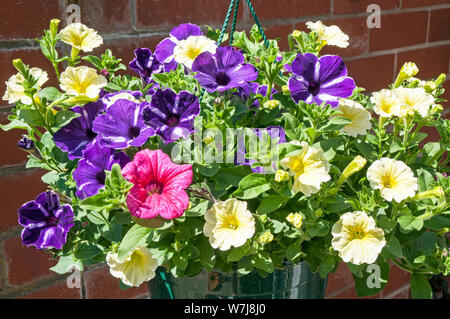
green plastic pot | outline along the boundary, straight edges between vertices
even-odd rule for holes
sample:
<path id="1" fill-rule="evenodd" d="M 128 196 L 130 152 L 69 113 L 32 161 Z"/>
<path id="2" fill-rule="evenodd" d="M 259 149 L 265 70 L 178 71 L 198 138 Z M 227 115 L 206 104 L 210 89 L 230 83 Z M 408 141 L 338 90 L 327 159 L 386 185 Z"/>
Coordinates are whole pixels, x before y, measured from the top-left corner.
<path id="1" fill-rule="evenodd" d="M 203 271 L 197 275 L 192 277 L 175 278 L 161 267 L 157 269 L 156 277 L 149 281 L 149 291 L 152 299 L 323 299 L 325 294 L 327 279 L 321 278 L 318 273 L 312 273 L 309 266 L 306 262 L 302 262 L 297 265 L 288 264 L 282 269 L 275 269 L 274 272 L 263 277 L 255 270 L 244 276 L 239 277 L 236 271 L 232 271 L 228 273 L 223 273 L 216 271 L 210 273 Z"/>

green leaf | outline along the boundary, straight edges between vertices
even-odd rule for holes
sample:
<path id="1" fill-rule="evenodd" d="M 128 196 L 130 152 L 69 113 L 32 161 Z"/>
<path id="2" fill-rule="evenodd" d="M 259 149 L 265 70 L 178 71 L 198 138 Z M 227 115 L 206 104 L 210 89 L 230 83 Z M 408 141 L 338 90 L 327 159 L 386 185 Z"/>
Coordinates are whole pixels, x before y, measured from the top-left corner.
<path id="1" fill-rule="evenodd" d="M 213 249 L 209 243 L 209 241 L 205 238 L 197 247 L 200 251 L 200 256 L 199 260 L 202 265 L 204 266 L 207 271 L 212 271 L 214 268 L 216 260 L 216 257 Z"/>
<path id="2" fill-rule="evenodd" d="M 48 101 L 55 101 L 59 99 L 62 95 L 62 94 L 57 88 L 53 87 L 48 87 L 41 89 L 38 94 L 38 95 L 40 99 L 44 99 L 44 98 Z"/>
<path id="3" fill-rule="evenodd" d="M 19 120 L 21 120 L 31 126 L 39 126 L 44 127 L 45 125 L 44 121 L 40 114 L 37 110 L 29 109 L 21 109 L 23 110 L 19 110 L 18 116 Z"/>
<path id="4" fill-rule="evenodd" d="M 413 273 L 411 276 L 410 280 L 411 296 L 413 299 L 432 299 L 432 290 L 430 285 L 426 277 L 423 275 Z"/>
<path id="5" fill-rule="evenodd" d="M 245 256 L 248 252 L 248 248 L 249 248 L 248 244 L 235 248 L 232 248 L 229 255 L 227 257 L 227 261 L 230 262 L 234 262 L 238 261 Z"/>
<path id="6" fill-rule="evenodd" d="M 119 260 L 122 260 L 127 257 L 129 253 L 135 249 L 136 247 L 145 245 L 146 240 L 148 236 L 152 233 L 152 229 L 135 224 L 125 235 L 121 242 L 119 247 L 118 256 Z"/>
<path id="7" fill-rule="evenodd" d="M 328 221 L 324 220 L 317 220 L 316 222 L 311 224 L 307 226 L 307 229 L 311 237 L 319 237 L 324 236 L 328 234 L 330 230 L 330 224 Z"/>
<path id="8" fill-rule="evenodd" d="M 59 274 L 64 274 L 69 272 L 75 265 L 75 260 L 74 260 L 72 255 L 68 255 L 70 256 L 61 256 L 58 261 L 58 263 L 54 266 L 49 269 Z"/>
<path id="9" fill-rule="evenodd" d="M 401 258 L 403 257 L 403 253 L 401 245 L 399 241 L 395 236 L 391 236 L 391 237 L 384 248 L 391 254 L 396 257 Z"/>
<path id="10" fill-rule="evenodd" d="M 336 116 L 334 117 L 333 117 L 328 121 L 326 125 L 321 128 L 321 131 L 327 132 L 328 131 L 338 131 L 340 130 L 352 122 L 349 118 L 342 116 Z"/>
<path id="11" fill-rule="evenodd" d="M 323 278 L 327 278 L 325 277 L 336 268 L 338 264 L 338 260 L 332 256 L 331 255 L 327 255 L 322 261 L 320 265 L 319 271 L 319 275 Z"/>
<path id="12" fill-rule="evenodd" d="M 244 199 L 251 199 L 256 197 L 262 193 L 271 189 L 270 183 L 267 182 L 264 174 L 252 173 L 244 178 L 240 181 L 238 190 L 236 190 L 234 194 L 237 198 Z"/>
<path id="13" fill-rule="evenodd" d="M 423 219 L 419 218 L 416 218 L 415 216 L 408 214 L 409 215 L 404 215 L 398 218 L 398 222 L 401 228 L 406 231 L 410 231 L 415 230 L 420 231 L 422 228 L 424 224 Z"/>
<path id="14" fill-rule="evenodd" d="M 90 259 L 102 253 L 101 249 L 95 245 L 91 244 L 86 244 L 84 243 L 79 245 L 75 253 L 76 258 L 85 260 Z"/>
<path id="15" fill-rule="evenodd" d="M 273 272 L 274 268 L 274 266 L 272 260 L 267 252 L 262 252 L 255 255 L 254 254 L 253 260 L 255 267 L 268 273 L 269 273 Z"/>
<path id="16" fill-rule="evenodd" d="M 64 126 L 70 122 L 73 119 L 80 116 L 80 114 L 74 112 L 69 110 L 62 110 L 58 112 L 57 112 L 55 116 L 54 124 L 53 126 L 57 129 L 58 129 Z"/>
<path id="17" fill-rule="evenodd" d="M 305 255 L 302 251 L 301 246 L 298 242 L 296 242 L 292 244 L 286 249 L 286 258 L 290 261 L 294 263 L 298 261 L 299 258 Z"/>
<path id="18" fill-rule="evenodd" d="M 256 210 L 257 214 L 267 214 L 272 212 L 275 211 L 283 206 L 286 201 L 286 199 L 279 195 L 271 194 L 266 197 L 263 198 L 258 207 Z"/>
<path id="19" fill-rule="evenodd" d="M 8 131 L 12 129 L 21 129 L 26 130 L 30 129 L 30 126 L 26 123 L 20 120 L 16 119 L 14 119 L 9 123 L 4 125 L 0 124 L 0 128 L 4 131 Z"/>
<path id="20" fill-rule="evenodd" d="M 435 231 L 440 230 L 447 227 L 450 227 L 450 217 L 446 216 L 438 215 L 429 219 L 424 222 L 424 227 L 428 229 L 435 230 Z"/>
<path id="21" fill-rule="evenodd" d="M 186 269 L 188 265 L 188 257 L 183 254 L 176 254 L 172 259 L 173 264 L 179 269 L 182 271 L 186 270 Z"/>
<path id="22" fill-rule="evenodd" d="M 102 70 L 103 68 L 102 61 L 99 57 L 91 55 L 87 56 L 82 57 L 82 59 L 86 61 L 87 61 L 97 68 L 97 69 Z"/>

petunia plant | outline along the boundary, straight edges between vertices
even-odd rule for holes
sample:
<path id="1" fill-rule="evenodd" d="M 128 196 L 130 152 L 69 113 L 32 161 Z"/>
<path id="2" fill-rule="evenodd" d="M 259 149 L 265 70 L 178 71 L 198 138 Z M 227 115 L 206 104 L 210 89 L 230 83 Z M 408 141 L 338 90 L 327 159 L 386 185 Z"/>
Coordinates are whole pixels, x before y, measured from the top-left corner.
<path id="1" fill-rule="evenodd" d="M 411 273 L 412 297 L 429 298 L 433 295 L 428 280 L 435 274 L 449 275 L 450 185 L 448 159 L 450 148 L 450 122 L 441 116 L 445 76 L 424 80 L 417 78 L 418 68 L 413 62 L 404 64 L 393 84 L 377 92 L 366 92 L 351 78 L 342 58 L 336 55 L 320 55 L 324 45 L 347 47 L 349 38 L 336 26 L 326 26 L 320 21 L 307 23 L 310 32 L 295 31 L 288 36 L 289 51 L 281 51 L 277 40 L 267 39 L 256 25 L 247 32 L 232 32 L 229 44 L 220 43 L 229 36 L 189 23 L 178 25 L 154 49 L 137 47 L 127 69 L 109 50 L 99 56 L 85 55 L 103 44 L 102 36 L 79 22 L 59 30 L 59 20 L 52 20 L 39 43 L 54 72 L 59 88 L 46 86 L 50 74 L 16 59 L 12 61 L 18 73 L 9 77 L 3 99 L 15 105 L 3 130 L 18 129 L 26 130 L 17 146 L 29 154 L 27 168 L 39 168 L 48 172 L 41 178 L 49 188 L 17 209 L 24 245 L 47 250 L 58 262 L 53 271 L 63 274 L 75 267 L 82 271 L 86 265 L 107 262 L 112 276 L 120 278 L 122 288 L 139 285 L 154 278 L 157 272 L 170 272 L 174 277 L 194 276 L 203 271 L 237 271 L 241 277 L 255 270 L 263 276 L 287 265 L 305 262 L 323 277 L 335 272 L 340 262 L 345 263 L 353 274 L 358 296 L 374 295 L 386 286 L 391 264 Z M 378 266 L 381 286 L 368 285 L 367 280 L 373 265 Z M 441 138 L 432 142 L 423 131 L 424 127 L 435 127 Z"/>

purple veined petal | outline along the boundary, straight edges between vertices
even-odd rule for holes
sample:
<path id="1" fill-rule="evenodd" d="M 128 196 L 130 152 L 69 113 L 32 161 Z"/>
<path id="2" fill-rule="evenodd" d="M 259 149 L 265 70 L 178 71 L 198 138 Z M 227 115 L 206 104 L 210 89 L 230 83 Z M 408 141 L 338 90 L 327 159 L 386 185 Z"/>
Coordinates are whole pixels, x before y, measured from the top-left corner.
<path id="1" fill-rule="evenodd" d="M 217 66 L 219 70 L 224 69 L 232 68 L 235 67 L 240 64 L 244 63 L 244 56 L 238 51 L 234 49 L 230 46 L 225 46 L 227 47 L 218 47 L 216 50 L 216 56 Z"/>
<path id="2" fill-rule="evenodd" d="M 163 68 L 164 72 L 169 72 L 173 70 L 176 70 L 178 65 L 178 64 L 173 58 L 171 61 L 163 64 Z"/>
<path id="3" fill-rule="evenodd" d="M 21 233 L 21 237 L 23 245 L 28 246 L 26 247 L 34 246 L 39 249 L 41 249 L 44 247 L 40 247 L 40 243 L 37 243 L 41 235 L 41 232 L 48 226 L 44 226 L 42 227 L 28 229 L 30 228 L 24 228 Z"/>
<path id="4" fill-rule="evenodd" d="M 338 98 L 344 98 L 348 97 L 352 95 L 356 85 L 353 79 L 349 77 L 340 78 L 340 81 L 336 81 L 331 85 L 325 87 L 321 86 L 320 92 L 317 96 L 324 101 L 330 101 L 328 100 L 338 101 Z M 329 103 L 336 107 L 338 105 L 335 103 Z M 330 96 L 334 97 L 332 100 Z"/>
<path id="5" fill-rule="evenodd" d="M 21 206 L 18 211 L 18 221 L 21 226 L 26 227 L 30 226 L 35 228 L 35 225 L 39 225 L 41 223 L 45 223 L 50 213 L 44 209 L 40 203 L 38 203 L 35 201 L 29 201 Z"/>
<path id="6" fill-rule="evenodd" d="M 218 85 L 214 76 L 209 74 L 203 73 L 199 73 L 194 76 L 202 87 L 206 89 L 209 93 L 211 93 L 215 92 L 218 87 Z"/>
<path id="7" fill-rule="evenodd" d="M 58 226 L 64 231 L 69 232 L 70 228 L 74 226 L 74 215 L 72 207 L 70 205 L 66 204 L 56 211 L 55 215 L 58 219 Z"/>
<path id="8" fill-rule="evenodd" d="M 196 25 L 189 23 L 179 25 L 171 30 L 170 35 L 178 40 L 178 41 L 186 39 L 190 36 L 199 36 L 203 35 L 203 33 L 200 28 Z"/>
<path id="9" fill-rule="evenodd" d="M 146 126 L 142 128 L 139 135 L 134 139 L 129 142 L 129 145 L 138 147 L 144 145 L 149 138 L 155 135 L 155 130 L 151 127 L 147 125 L 144 125 Z"/>
<path id="10" fill-rule="evenodd" d="M 334 79 L 344 77 L 347 75 L 347 70 L 342 58 L 336 55 L 325 55 L 320 58 L 320 76 L 318 80 L 323 84 Z"/>
<path id="11" fill-rule="evenodd" d="M 233 83 L 231 88 L 234 88 L 244 84 L 247 82 L 255 81 L 256 80 L 258 76 L 258 72 L 254 66 L 250 64 L 246 63 L 240 65 L 233 70 L 229 74 L 231 78 L 230 84 Z"/>
<path id="12" fill-rule="evenodd" d="M 315 79 L 317 75 L 317 67 L 319 60 L 314 54 L 308 53 L 303 54 L 303 55 L 299 53 L 294 60 L 291 65 L 291 72 L 298 76 L 302 76 L 307 81 L 311 81 Z"/>
<path id="13" fill-rule="evenodd" d="M 59 229 L 60 228 L 56 226 L 54 227 L 49 227 L 41 231 L 40 237 L 39 237 L 38 241 L 40 248 L 49 247 L 53 247 L 56 249 L 62 249 L 63 244 L 66 242 L 67 232 L 63 232 L 63 231 Z"/>
<path id="14" fill-rule="evenodd" d="M 157 60 L 161 63 L 167 63 L 172 62 L 174 58 L 173 54 L 175 46 L 176 48 L 176 43 L 175 43 L 169 38 L 167 38 L 163 40 L 156 46 L 155 53 Z"/>
<path id="15" fill-rule="evenodd" d="M 214 78 L 215 78 L 215 74 L 219 73 L 215 56 L 211 53 L 207 51 L 206 51 L 197 56 L 192 65 L 192 70 L 195 72 L 200 72 L 200 73 L 209 75 Z"/>
<path id="16" fill-rule="evenodd" d="M 302 100 L 302 101 L 306 101 L 311 94 L 308 90 L 308 88 L 304 80 L 301 77 L 300 80 L 296 77 L 291 77 L 288 82 L 289 89 L 291 93 L 292 99 L 293 99 L 295 103 L 297 103 Z"/>

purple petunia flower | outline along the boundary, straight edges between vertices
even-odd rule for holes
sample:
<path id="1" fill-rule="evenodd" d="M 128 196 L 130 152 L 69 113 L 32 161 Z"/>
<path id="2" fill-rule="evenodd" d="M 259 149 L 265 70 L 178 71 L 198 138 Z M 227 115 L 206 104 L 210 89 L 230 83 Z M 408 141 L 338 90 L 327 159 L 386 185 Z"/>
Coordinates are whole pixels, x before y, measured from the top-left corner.
<path id="1" fill-rule="evenodd" d="M 320 105 L 325 102 L 333 107 L 338 105 L 339 98 L 345 98 L 351 96 L 356 85 L 353 79 L 347 76 L 347 69 L 341 57 L 334 55 L 326 55 L 319 58 L 313 54 L 309 53 L 302 54 L 298 54 L 292 63 L 290 69 L 294 76 L 290 78 L 288 84 L 293 100 L 297 103 L 301 100 L 309 104 L 316 103 Z"/>
<path id="2" fill-rule="evenodd" d="M 272 140 L 278 139 L 277 144 L 287 143 L 284 129 L 280 126 L 272 126 L 265 128 L 257 128 L 251 129 L 256 136 L 260 140 L 256 143 L 260 145 L 252 144 L 256 147 L 256 151 L 260 147 L 262 147 L 266 141 L 264 138 L 264 132 L 267 132 L 268 136 Z M 256 160 L 245 158 L 247 151 L 245 143 L 245 136 L 242 131 L 242 135 L 238 136 L 238 141 L 237 150 L 235 158 L 235 165 L 251 165 L 256 162 Z M 266 170 L 262 167 L 255 167 L 251 169 L 255 173 L 266 173 Z M 275 165 L 273 165 L 273 169 L 277 169 Z"/>
<path id="3" fill-rule="evenodd" d="M 21 149 L 28 151 L 34 148 L 34 142 L 25 135 L 22 135 L 22 138 L 17 142 L 17 146 Z"/>
<path id="4" fill-rule="evenodd" d="M 165 72 L 169 72 L 176 69 L 178 64 L 175 60 L 174 55 L 174 50 L 177 45 L 179 41 L 184 40 L 191 36 L 202 36 L 203 34 L 200 28 L 196 25 L 189 23 L 185 23 L 187 24 L 182 24 L 172 29 L 170 33 L 170 37 L 163 40 L 156 46 L 155 53 L 156 57 L 159 62 L 163 63 Z"/>
<path id="5" fill-rule="evenodd" d="M 178 95 L 170 89 L 165 90 L 157 90 L 152 97 L 151 106 L 144 109 L 144 121 L 151 127 L 155 129 L 156 133 L 163 138 L 166 144 L 170 143 L 181 138 L 185 138 L 194 132 L 194 119 L 200 112 L 200 105 L 197 97 L 190 93 L 182 90 Z"/>
<path id="6" fill-rule="evenodd" d="M 244 56 L 238 51 L 229 46 L 225 47 L 218 47 L 215 54 L 208 52 L 201 53 L 195 60 L 192 66 L 192 70 L 198 73 L 194 76 L 199 82 L 201 86 L 211 93 L 215 91 L 224 91 L 243 86 L 248 82 L 256 80 L 258 73 L 254 66 L 244 62 Z"/>
<path id="7" fill-rule="evenodd" d="M 38 249 L 49 248 L 61 249 L 66 242 L 67 234 L 74 223 L 74 216 L 72 207 L 67 204 L 61 206 L 58 195 L 51 191 L 47 191 L 40 194 L 34 201 L 30 201 L 22 205 L 18 211 L 18 222 L 24 228 L 21 234 L 22 241 L 25 246 L 34 246 Z"/>
<path id="8" fill-rule="evenodd" d="M 132 146 L 138 147 L 143 145 L 149 137 L 155 135 L 154 129 L 144 123 L 142 113 L 143 109 L 149 104 L 147 102 L 137 103 L 124 99 L 119 99 L 107 109 L 105 113 L 98 116 L 93 123 L 93 131 L 99 134 L 99 142 L 101 147 L 110 147 L 116 149 L 123 149 Z"/>
<path id="9" fill-rule="evenodd" d="M 72 108 L 71 110 L 77 113 L 81 114 L 81 116 L 71 120 L 71 122 L 59 130 L 54 135 L 54 142 L 62 151 L 67 152 L 70 160 L 82 157 L 82 152 L 87 146 L 90 143 L 96 138 L 97 134 L 92 129 L 92 124 L 97 115 L 104 107 L 103 103 L 99 100 L 98 101 L 89 103 L 84 106 L 77 106 Z"/>
<path id="10" fill-rule="evenodd" d="M 81 199 L 92 196 L 98 193 L 99 190 L 104 187 L 106 175 L 104 170 L 110 170 L 115 163 L 117 163 L 122 167 L 126 165 L 130 160 L 130 159 L 125 153 L 121 152 L 116 153 L 112 148 L 102 148 L 96 140 L 83 152 L 84 157 L 79 161 L 78 166 L 73 173 L 73 177 L 77 185 L 77 190 L 76 195 Z"/>
<path id="11" fill-rule="evenodd" d="M 134 51 L 135 57 L 129 64 L 130 69 L 138 73 L 144 81 L 146 85 L 152 82 L 152 73 L 161 73 L 165 71 L 164 66 L 159 62 L 154 54 L 152 54 L 151 50 L 147 48 L 139 48 Z"/>

